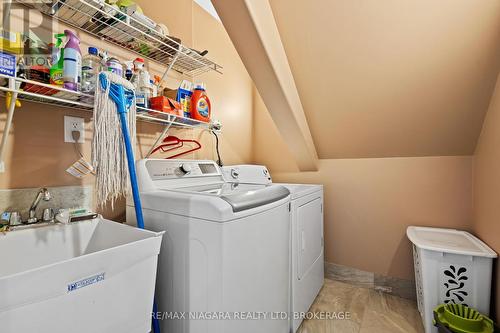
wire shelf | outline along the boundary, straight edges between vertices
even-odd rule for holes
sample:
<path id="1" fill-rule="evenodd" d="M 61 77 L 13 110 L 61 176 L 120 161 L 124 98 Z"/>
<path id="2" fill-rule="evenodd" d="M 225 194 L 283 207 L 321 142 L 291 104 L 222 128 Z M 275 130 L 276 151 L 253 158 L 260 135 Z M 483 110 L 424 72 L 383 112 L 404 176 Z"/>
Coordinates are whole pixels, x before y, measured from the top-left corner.
<path id="1" fill-rule="evenodd" d="M 89 110 L 93 109 L 93 96 L 62 88 L 62 87 L 25 79 L 19 78 L 15 78 L 0 74 L 0 82 L 4 84 L 0 85 L 0 90 L 3 94 L 5 96 L 7 92 L 18 92 L 18 99 L 41 103 Z"/>
<path id="2" fill-rule="evenodd" d="M 200 121 L 190 118 L 180 116 L 173 114 L 167 113 L 160 111 L 141 107 L 137 107 L 137 118 L 145 121 L 158 122 L 158 121 L 163 123 L 170 124 L 177 127 L 200 128 L 210 129 L 210 124 L 206 122 Z"/>
<path id="3" fill-rule="evenodd" d="M 215 71 L 222 74 L 222 67 L 201 55 L 196 51 L 181 44 L 179 39 L 164 35 L 156 29 L 156 23 L 148 18 L 137 14 L 129 15 L 106 3 L 102 0 L 55 0 L 49 1 L 15 0 L 29 8 L 33 8 L 62 22 L 119 46 L 137 53 L 143 57 L 166 66 L 172 65 L 172 69 L 183 75 L 196 76 L 208 71 Z"/>
<path id="4" fill-rule="evenodd" d="M 62 88 L 62 87 L 30 80 L 19 78 L 14 78 L 6 75 L 0 74 L 0 95 L 5 97 L 8 92 L 18 92 L 18 99 L 39 103 L 79 109 L 89 111 L 93 111 L 94 105 L 94 96 L 87 94 Z M 163 125 L 187 128 L 195 128 L 210 129 L 210 124 L 208 123 L 155 110 L 141 107 L 137 107 L 137 119 L 141 121 Z"/>

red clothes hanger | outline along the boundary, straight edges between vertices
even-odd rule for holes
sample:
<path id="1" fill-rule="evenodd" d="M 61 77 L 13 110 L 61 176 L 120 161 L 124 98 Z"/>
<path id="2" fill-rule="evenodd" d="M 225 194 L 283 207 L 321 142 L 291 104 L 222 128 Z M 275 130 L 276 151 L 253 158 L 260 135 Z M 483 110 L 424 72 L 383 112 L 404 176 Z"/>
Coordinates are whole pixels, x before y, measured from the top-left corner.
<path id="1" fill-rule="evenodd" d="M 175 136 L 168 136 L 162 140 L 163 144 L 160 145 L 153 150 L 152 154 L 158 151 L 167 152 L 184 147 L 184 143 L 190 143 L 195 144 L 195 147 L 185 151 L 164 158 L 168 159 L 172 159 L 186 154 L 192 152 L 199 150 L 202 146 L 197 140 L 181 139 Z"/>

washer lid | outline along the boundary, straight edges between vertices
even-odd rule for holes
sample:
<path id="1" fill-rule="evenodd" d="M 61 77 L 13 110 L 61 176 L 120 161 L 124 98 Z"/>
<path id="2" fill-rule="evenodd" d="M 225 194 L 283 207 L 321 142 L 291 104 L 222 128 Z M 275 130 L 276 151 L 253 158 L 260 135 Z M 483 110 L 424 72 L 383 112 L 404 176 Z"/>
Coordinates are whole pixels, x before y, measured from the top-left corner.
<path id="1" fill-rule="evenodd" d="M 237 212 L 253 208 L 271 203 L 287 197 L 290 193 L 288 189 L 282 186 L 266 186 L 258 190 L 242 191 L 220 196 L 220 197 L 232 206 L 233 212 Z"/>
<path id="2" fill-rule="evenodd" d="M 420 248 L 428 250 L 450 253 L 483 257 L 496 258 L 497 254 L 483 242 L 469 233 L 461 230 L 411 226 L 407 228 L 407 236 L 411 242 Z"/>
<path id="3" fill-rule="evenodd" d="M 285 187 L 277 185 L 264 185 L 250 184 L 228 183 L 216 183 L 210 184 L 180 188 L 176 189 L 177 191 L 188 192 L 205 195 L 216 196 L 228 203 L 232 208 L 233 212 L 237 212 L 258 207 L 286 198 L 291 192 Z"/>

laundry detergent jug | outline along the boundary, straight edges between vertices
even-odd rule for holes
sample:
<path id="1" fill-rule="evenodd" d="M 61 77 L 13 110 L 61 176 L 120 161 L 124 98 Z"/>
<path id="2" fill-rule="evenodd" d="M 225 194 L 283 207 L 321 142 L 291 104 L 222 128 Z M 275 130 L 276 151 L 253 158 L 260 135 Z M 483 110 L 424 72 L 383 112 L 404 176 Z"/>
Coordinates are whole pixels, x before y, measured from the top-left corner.
<path id="1" fill-rule="evenodd" d="M 207 95 L 203 84 L 197 84 L 194 89 L 191 98 L 191 107 L 190 114 L 191 118 L 201 121 L 206 122 L 210 121 L 211 112 L 211 108 L 210 101 Z"/>

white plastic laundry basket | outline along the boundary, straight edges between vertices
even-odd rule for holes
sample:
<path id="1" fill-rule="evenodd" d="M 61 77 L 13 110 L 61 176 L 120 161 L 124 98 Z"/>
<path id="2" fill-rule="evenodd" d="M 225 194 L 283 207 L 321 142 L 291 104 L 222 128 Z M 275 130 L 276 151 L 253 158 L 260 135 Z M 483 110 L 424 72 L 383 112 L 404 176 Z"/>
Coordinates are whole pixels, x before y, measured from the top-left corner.
<path id="1" fill-rule="evenodd" d="M 478 310 L 482 313 L 488 315 L 490 302 L 492 270 L 492 260 L 498 255 L 481 241 L 467 232 L 458 230 L 420 227 L 410 226 L 407 230 L 407 236 L 413 244 L 413 249 L 418 309 L 421 315 L 426 333 L 434 333 L 438 331 L 433 325 L 433 309 L 440 304 L 447 303 L 465 304 Z"/>

